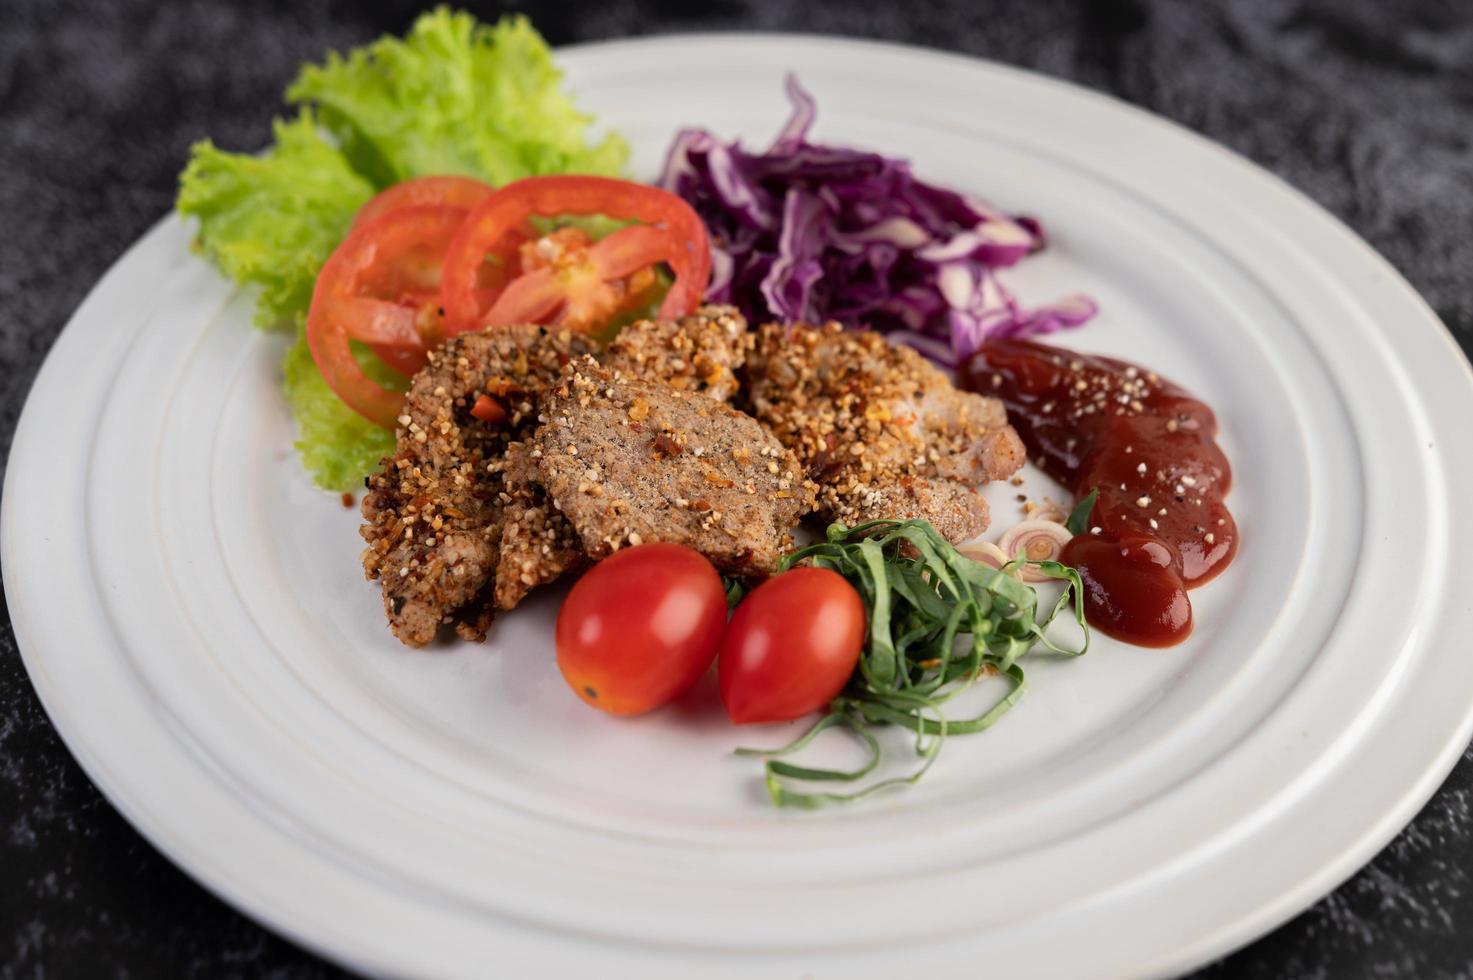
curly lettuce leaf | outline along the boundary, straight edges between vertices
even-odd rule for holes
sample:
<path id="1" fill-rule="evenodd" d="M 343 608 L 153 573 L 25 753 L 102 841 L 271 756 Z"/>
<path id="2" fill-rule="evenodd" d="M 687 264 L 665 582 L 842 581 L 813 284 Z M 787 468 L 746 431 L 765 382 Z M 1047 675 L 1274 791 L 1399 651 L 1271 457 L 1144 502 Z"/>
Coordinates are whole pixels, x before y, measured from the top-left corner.
<path id="1" fill-rule="evenodd" d="M 552 173 L 618 174 L 628 157 L 627 145 L 613 134 L 591 147 L 585 137 L 592 118 L 578 111 L 564 90 L 549 48 L 524 17 L 508 17 L 493 25 L 481 25 L 470 15 L 441 8 L 419 17 L 405 38 L 385 37 L 344 57 L 331 53 L 324 65 L 305 67 L 287 92 L 288 102 L 313 106 L 357 170 L 383 186 L 422 174 L 466 174 L 499 184 L 530 175 Z"/>
<path id="2" fill-rule="evenodd" d="M 549 48 L 523 17 L 512 17 L 490 26 L 442 8 L 421 16 L 404 39 L 387 37 L 343 57 L 331 54 L 323 65 L 304 65 L 287 98 L 302 107 L 295 119 L 275 122 L 273 146 L 260 155 L 225 152 L 206 140 L 194 146 L 180 183 L 178 213 L 198 220 L 197 246 L 231 281 L 258 290 L 256 322 L 263 327 L 297 327 L 300 336 L 282 363 L 285 394 L 299 428 L 298 450 L 315 483 L 329 490 L 353 490 L 393 446 L 393 436 L 357 416 L 331 393 L 300 338 L 317 273 L 346 232 L 360 206 L 382 187 L 417 175 L 463 173 L 499 184 L 526 176 L 568 172 L 618 174 L 628 156 L 627 146 L 615 135 L 591 145 L 586 137 L 591 118 L 578 112 L 563 88 Z"/>
<path id="3" fill-rule="evenodd" d="M 337 491 L 347 491 L 361 487 L 364 475 L 379 467 L 381 459 L 394 452 L 395 438 L 392 432 L 377 426 L 347 407 L 328 386 L 313 360 L 303 332 L 299 331 L 296 342 L 288 349 L 283 361 L 283 388 L 300 434 L 295 444 L 305 467 L 320 487 Z M 359 358 L 371 374 L 387 387 L 394 385 L 403 389 L 403 381 L 371 357 L 363 356 Z"/>
<path id="4" fill-rule="evenodd" d="M 263 327 L 285 327 L 306 313 L 318 270 L 343 237 L 357 210 L 371 197 L 376 188 L 349 165 L 339 150 L 324 138 L 310 112 L 304 112 L 295 120 L 274 123 L 274 144 L 263 156 L 225 152 L 206 140 L 196 144 L 181 179 L 176 207 L 180 214 L 199 219 L 196 244 L 223 273 L 238 284 L 259 287 L 256 320 Z"/>

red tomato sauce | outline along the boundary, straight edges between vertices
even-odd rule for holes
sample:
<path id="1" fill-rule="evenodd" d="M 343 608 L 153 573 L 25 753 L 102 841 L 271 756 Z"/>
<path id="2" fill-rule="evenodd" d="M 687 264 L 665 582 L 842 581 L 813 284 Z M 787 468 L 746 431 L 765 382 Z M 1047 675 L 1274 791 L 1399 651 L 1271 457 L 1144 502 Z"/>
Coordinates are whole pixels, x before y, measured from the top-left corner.
<path id="1" fill-rule="evenodd" d="M 1082 354 L 1025 340 L 1006 339 L 987 342 L 959 374 L 962 387 L 1001 399 L 1035 463 L 1080 498 L 1097 489 L 1089 531 L 1070 540 L 1060 560 L 1077 568 L 1085 587 L 1086 616 L 1091 625 L 1114 637 L 1142 646 L 1170 646 L 1186 638 L 1193 626 L 1188 590 L 1217 576 L 1235 557 L 1239 532 L 1223 500 L 1231 487 L 1231 468 L 1216 440 L 1217 424 L 1213 410 L 1182 388 L 1143 367 L 1113 358 Z"/>

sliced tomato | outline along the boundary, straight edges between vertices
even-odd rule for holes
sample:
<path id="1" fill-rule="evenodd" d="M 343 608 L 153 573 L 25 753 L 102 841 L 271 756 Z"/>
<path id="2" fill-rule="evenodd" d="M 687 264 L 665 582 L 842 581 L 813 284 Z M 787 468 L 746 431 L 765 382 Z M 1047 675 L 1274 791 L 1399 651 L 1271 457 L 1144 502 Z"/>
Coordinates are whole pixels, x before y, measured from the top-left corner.
<path id="1" fill-rule="evenodd" d="M 434 280 L 404 284 L 397 301 L 371 311 L 366 305 L 362 311 L 391 333 L 387 339 L 367 341 L 379 358 L 401 374 L 412 375 L 424 366 L 426 350 L 420 334 L 430 329 L 439 330 L 425 321 L 424 310 L 433 299 L 438 316 L 438 269 L 444 253 L 441 248 L 438 254 L 424 257 L 432 260 L 433 270 L 426 268 L 421 273 L 432 271 Z M 494 188 L 481 180 L 458 175 L 434 175 L 406 180 L 383 190 L 360 209 L 354 221 L 353 230 L 363 227 L 392 211 L 408 207 L 435 206 L 455 207 L 467 213 L 492 194 Z M 404 314 L 411 309 L 415 315 L 412 320 Z M 373 328 L 364 324 L 365 332 Z"/>
<path id="2" fill-rule="evenodd" d="M 319 272 L 307 321 L 307 338 L 315 363 L 334 392 L 360 415 L 391 429 L 402 407 L 403 395 L 385 389 L 368 377 L 352 354 L 350 340 L 366 343 L 390 366 L 408 376 L 423 366 L 426 352 L 444 338 L 438 290 L 442 257 L 467 216 L 465 209 L 442 205 L 416 205 L 393 209 L 352 231 Z"/>
<path id="3" fill-rule="evenodd" d="M 679 317 L 696 309 L 709 280 L 712 260 L 705 226 L 689 205 L 677 196 L 651 186 L 607 178 L 583 176 L 550 176 L 524 179 L 501 187 L 472 211 L 446 254 L 440 294 L 449 334 L 517 322 L 548 322 L 558 317 L 581 330 L 594 328 L 598 312 L 618 305 L 619 298 L 638 291 L 630 277 L 661 262 L 669 266 L 675 280 L 658 310 L 662 317 Z M 595 214 L 642 223 L 613 234 L 566 259 L 513 278 L 513 272 L 521 272 L 520 246 L 537 237 L 530 229 L 529 218 Z"/>
<path id="4" fill-rule="evenodd" d="M 554 322 L 585 333 L 596 333 L 655 281 L 653 269 L 674 246 L 669 232 L 647 225 L 634 225 L 612 234 L 594 244 L 578 229 L 565 229 L 530 244 L 536 246 L 560 236 L 575 242 L 554 259 L 532 264 L 523 258 L 523 274 L 513 280 L 499 296 L 484 319 L 487 325 Z M 523 245 L 523 254 L 532 249 Z"/>
<path id="5" fill-rule="evenodd" d="M 380 192 L 360 209 L 354 220 L 353 229 L 361 227 L 395 209 L 412 206 L 451 206 L 469 211 L 480 204 L 495 191 L 488 183 L 464 176 L 438 175 L 410 179 L 391 186 Z"/>

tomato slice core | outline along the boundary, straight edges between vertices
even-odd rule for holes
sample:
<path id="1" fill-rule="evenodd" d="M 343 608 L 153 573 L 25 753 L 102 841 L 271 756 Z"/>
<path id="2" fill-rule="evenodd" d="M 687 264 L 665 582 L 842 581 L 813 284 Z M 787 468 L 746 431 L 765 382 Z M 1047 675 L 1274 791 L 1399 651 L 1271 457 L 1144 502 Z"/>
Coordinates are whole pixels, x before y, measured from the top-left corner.
<path id="1" fill-rule="evenodd" d="M 485 317 L 487 325 L 549 321 L 585 332 L 594 332 L 609 321 L 632 297 L 641 295 L 642 278 L 654 279 L 651 271 L 644 278 L 638 275 L 650 269 L 675 247 L 670 232 L 652 226 L 638 225 L 622 229 L 589 246 L 584 235 L 563 236 L 561 253 L 515 279 L 497 299 Z"/>
<path id="2" fill-rule="evenodd" d="M 683 316 L 698 306 L 710 276 L 710 248 L 704 225 L 686 202 L 662 189 L 608 178 L 581 176 L 533 177 L 503 186 L 472 211 L 446 253 L 440 295 L 449 334 L 518 322 L 543 322 L 561 309 L 601 305 L 590 301 L 601 283 L 624 278 L 661 261 L 670 267 L 675 279 L 659 310 L 661 317 Z M 615 233 L 588 249 L 585 260 L 525 274 L 511 281 L 498 293 L 488 294 L 483 278 L 489 255 L 502 266 L 515 261 L 515 246 L 526 239 L 529 218 L 595 214 L 643 223 Z"/>

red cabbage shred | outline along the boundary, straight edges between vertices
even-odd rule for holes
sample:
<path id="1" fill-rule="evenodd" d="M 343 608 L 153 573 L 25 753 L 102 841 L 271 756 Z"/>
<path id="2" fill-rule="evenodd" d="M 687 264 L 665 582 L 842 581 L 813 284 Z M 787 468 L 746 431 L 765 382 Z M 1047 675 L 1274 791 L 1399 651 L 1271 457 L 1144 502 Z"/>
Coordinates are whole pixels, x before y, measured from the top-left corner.
<path id="1" fill-rule="evenodd" d="M 696 128 L 679 131 L 669 151 L 660 185 L 687 200 L 705 221 L 712 239 L 713 273 L 707 299 L 735 305 L 753 322 L 780 320 L 819 323 L 834 319 L 849 327 L 879 330 L 950 367 L 962 362 L 988 337 L 1044 334 L 1084 323 L 1098 311 L 1094 301 L 1077 294 L 1045 307 L 1023 308 L 995 274 L 1045 246 L 1044 228 L 1034 218 L 1009 215 L 982 201 L 918 180 L 905 160 L 853 149 L 812 143 L 807 139 L 816 115 L 816 103 L 791 75 L 786 87 L 794 112 L 768 150 L 757 154 Z"/>

